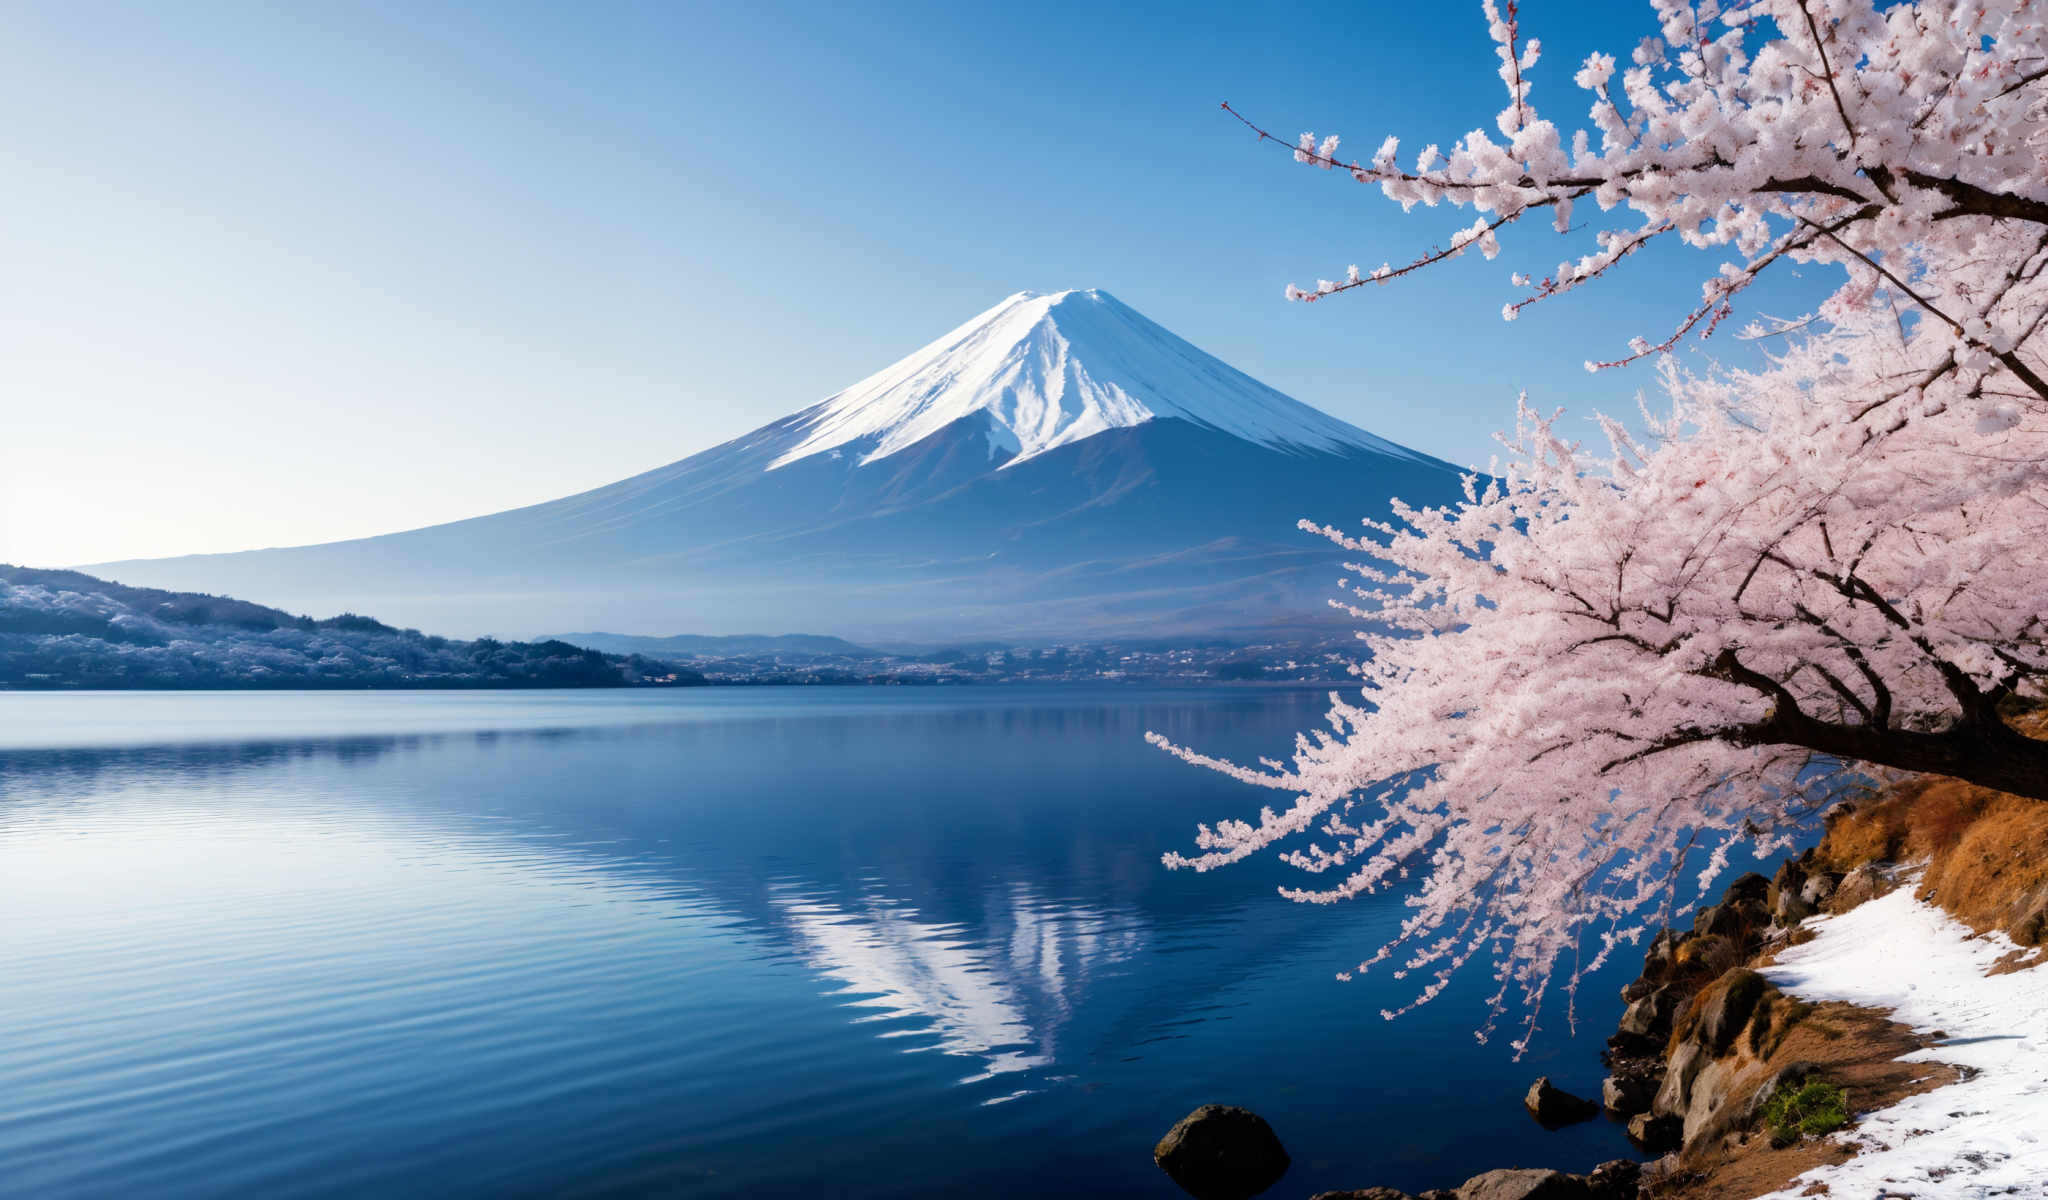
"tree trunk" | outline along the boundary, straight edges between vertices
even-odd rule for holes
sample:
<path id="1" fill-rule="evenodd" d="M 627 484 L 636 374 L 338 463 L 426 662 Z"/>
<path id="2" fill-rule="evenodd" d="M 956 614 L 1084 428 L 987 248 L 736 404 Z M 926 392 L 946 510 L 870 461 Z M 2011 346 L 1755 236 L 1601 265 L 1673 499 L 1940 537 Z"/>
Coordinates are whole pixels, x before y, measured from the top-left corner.
<path id="1" fill-rule="evenodd" d="M 1757 740 L 1799 746 L 1832 756 L 1921 773 L 1940 775 L 2027 798 L 2048 801 L 2048 742 L 2027 737 L 1994 719 L 1960 723 L 1944 731 L 1928 732 L 1830 724 L 1796 712 L 1778 714 L 1759 728 Z"/>

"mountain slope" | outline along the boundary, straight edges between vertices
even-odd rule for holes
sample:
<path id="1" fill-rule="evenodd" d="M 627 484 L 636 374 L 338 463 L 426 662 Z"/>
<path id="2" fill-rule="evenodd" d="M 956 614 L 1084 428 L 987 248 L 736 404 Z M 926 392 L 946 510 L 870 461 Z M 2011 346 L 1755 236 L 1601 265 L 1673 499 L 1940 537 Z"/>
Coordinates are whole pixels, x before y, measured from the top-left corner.
<path id="1" fill-rule="evenodd" d="M 1293 527 L 1302 516 L 1339 524 L 1385 513 L 1389 496 L 1438 504 L 1456 495 L 1457 472 L 1266 389 L 1098 291 L 1016 296 L 854 388 L 718 447 L 621 482 L 557 501 L 405 533 L 316 546 L 103 565 L 95 569 L 133 583 L 230 591 L 294 608 L 361 608 L 432 628 L 513 633 L 576 627 L 652 633 L 811 630 L 854 638 L 1076 637 L 1260 631 L 1327 624 L 1340 553 Z"/>

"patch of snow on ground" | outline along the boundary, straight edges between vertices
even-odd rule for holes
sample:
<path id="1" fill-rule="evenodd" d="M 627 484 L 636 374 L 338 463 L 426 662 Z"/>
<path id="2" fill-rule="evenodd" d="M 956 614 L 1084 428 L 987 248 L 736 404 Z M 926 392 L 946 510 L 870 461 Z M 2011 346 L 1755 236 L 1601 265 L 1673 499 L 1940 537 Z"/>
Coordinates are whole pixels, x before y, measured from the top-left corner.
<path id="1" fill-rule="evenodd" d="M 1844 1164 L 1812 1170 L 1769 1199 L 1797 1197 L 1814 1182 L 1824 1182 L 1835 1200 L 1874 1200 L 1879 1197 L 1947 1198 L 2048 1197 L 2048 966 L 1988 977 L 1991 966 L 2016 946 L 2000 934 L 1978 936 L 1939 909 L 1917 899 L 1910 884 L 1840 915 L 1812 921 L 1816 939 L 1780 953 L 1778 964 L 1761 972 L 1782 989 L 1809 1000 L 1837 1000 L 1884 1011 L 1919 1031 L 1946 1034 L 1937 1045 L 1904 1058 L 1961 1066 L 1968 1078 L 1867 1115 L 1842 1136 L 1859 1148 L 1855 1157 Z"/>

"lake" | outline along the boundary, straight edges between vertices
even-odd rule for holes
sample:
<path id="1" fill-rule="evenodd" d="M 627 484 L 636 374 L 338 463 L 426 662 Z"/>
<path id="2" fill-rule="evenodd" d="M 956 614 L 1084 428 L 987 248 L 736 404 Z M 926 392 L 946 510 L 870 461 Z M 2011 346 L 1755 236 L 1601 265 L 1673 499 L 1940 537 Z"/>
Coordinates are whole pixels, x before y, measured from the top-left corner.
<path id="1" fill-rule="evenodd" d="M 1325 689 L 970 688 L 425 693 L 0 693 L 0 1194 L 8 1197 L 518 1195 L 745 1197 L 1180 1196 L 1149 1159 L 1155 1138 L 1200 1102 L 1241 1103 L 1268 1117 L 1296 1161 L 1274 1198 L 1373 1184 L 1440 1188 L 1497 1165 L 1587 1167 L 1630 1150 L 1605 1119 L 1547 1134 L 1522 1111 L 1519 1097 L 1538 1073 L 1594 1096 L 1633 954 L 1586 987 L 1576 1034 L 1552 1011 L 1529 1056 L 1475 1040 L 1489 977 L 1478 963 L 1446 997 L 1393 1023 L 1378 1016 L 1417 986 L 1380 972 L 1334 980 L 1387 937 L 1404 910 L 1387 895 L 1331 908 L 1288 904 L 1272 890 L 1294 872 L 1265 860 L 1206 875 L 1164 870 L 1160 853 L 1191 846 L 1193 825 L 1284 800 L 1182 763 L 1143 744 L 1147 729 L 1230 756 L 1279 755 L 1324 711 Z"/>

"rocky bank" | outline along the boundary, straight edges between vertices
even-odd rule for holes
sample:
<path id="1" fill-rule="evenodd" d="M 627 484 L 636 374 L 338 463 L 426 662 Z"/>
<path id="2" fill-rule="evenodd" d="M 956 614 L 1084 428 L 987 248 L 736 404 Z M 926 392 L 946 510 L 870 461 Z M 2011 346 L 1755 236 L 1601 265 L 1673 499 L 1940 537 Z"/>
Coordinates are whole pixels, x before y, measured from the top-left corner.
<path id="1" fill-rule="evenodd" d="M 1817 914 L 1847 912 L 1904 885 L 1978 934 L 2000 934 L 2012 947 L 1999 969 L 2022 970 L 2048 958 L 2048 805 L 1947 780 L 1920 778 L 1831 812 L 1821 843 L 1765 880 L 1752 874 L 1734 882 L 1721 903 L 1698 914 L 1691 931 L 1667 931 L 1650 946 L 1642 975 L 1624 990 L 1630 1006 L 1608 1052 L 1607 1105 L 1648 1152 L 1668 1152 L 1645 1169 L 1644 1194 L 1674 1200 L 1744 1200 L 1782 1188 L 1807 1170 L 1847 1158 L 1854 1149 L 1840 1138 L 1786 1136 L 1763 1121 L 1765 1107 L 1784 1083 L 1818 1081 L 1840 1089 L 1850 1121 L 1960 1078 L 1954 1067 L 1904 1055 L 1936 1045 L 1940 1031 L 1914 1032 L 1883 1013 L 1838 1002 L 1812 1003 L 1784 993 L 1756 970 L 1812 935 L 1804 926 Z"/>
<path id="2" fill-rule="evenodd" d="M 1783 1189 L 1804 1173 L 1849 1159 L 1855 1145 L 1826 1131 L 1962 1078 L 1955 1066 L 1904 1056 L 1937 1044 L 1940 1031 L 1916 1032 L 1882 1012 L 1838 1001 L 1810 1002 L 1779 989 L 1765 975 L 1778 954 L 1811 938 L 1811 918 L 1848 911 L 1904 886 L 1978 935 L 2000 934 L 2011 943 L 1995 971 L 2026 970 L 2048 959 L 2048 805 L 1943 779 L 1923 778 L 1891 787 L 1829 813 L 1821 843 L 1767 877 L 1752 872 L 1729 883 L 1719 903 L 1696 912 L 1689 926 L 1662 930 L 1648 945 L 1641 972 L 1621 993 L 1628 1006 L 1603 1056 L 1609 1069 L 1598 1104 L 1652 1161 L 1609 1163 L 1584 1176 L 1542 1169 L 1497 1170 L 1415 1197 L 1386 1187 L 1322 1193 L 1313 1200 L 1744 1200 Z M 1550 1125 L 1584 1117 L 1592 1105 L 1537 1081 L 1526 1099 L 1532 1116 Z M 1832 1117 L 1801 1125 L 1792 1097 L 1820 1097 L 1838 1106 Z M 2035 714 L 2027 732 L 2048 737 L 2048 714 Z"/>

